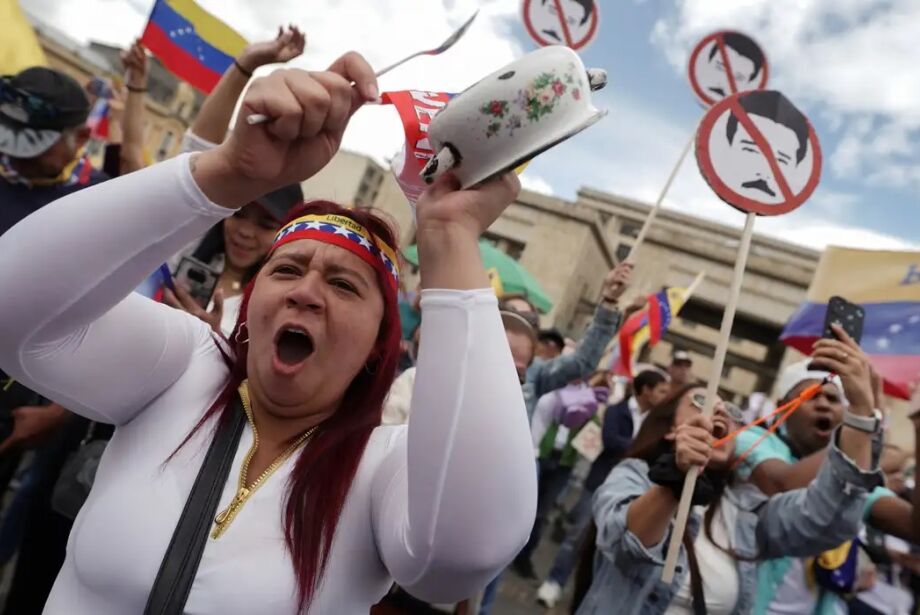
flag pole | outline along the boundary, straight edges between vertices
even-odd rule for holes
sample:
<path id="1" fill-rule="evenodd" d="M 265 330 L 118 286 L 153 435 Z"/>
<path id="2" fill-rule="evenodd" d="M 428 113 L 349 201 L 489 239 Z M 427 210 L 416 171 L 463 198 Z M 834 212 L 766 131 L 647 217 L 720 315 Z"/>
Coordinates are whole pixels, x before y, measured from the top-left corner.
<path id="1" fill-rule="evenodd" d="M 706 393 L 706 398 L 702 415 L 708 417 L 712 416 L 721 375 L 727 353 L 731 330 L 740 294 L 747 259 L 749 254 L 756 214 L 748 212 L 736 260 L 730 293 L 721 324 L 720 335 L 714 358 Z M 662 581 L 669 585 L 673 579 L 683 535 L 685 531 L 693 495 L 700 468 L 696 466 L 690 468 L 686 475 L 662 575 Z"/>
<path id="2" fill-rule="evenodd" d="M 631 249 L 624 262 L 634 262 L 633 258 L 637 251 L 644 241 L 671 186 L 677 174 L 689 152 L 695 140 L 697 130 L 695 129 L 681 153 L 665 183 L 659 195 L 657 200 L 647 215 L 646 219 Z"/>
<path id="3" fill-rule="evenodd" d="M 693 295 L 695 291 L 702 282 L 705 277 L 705 272 L 700 272 L 691 284 L 686 290 L 684 297 L 685 303 Z"/>

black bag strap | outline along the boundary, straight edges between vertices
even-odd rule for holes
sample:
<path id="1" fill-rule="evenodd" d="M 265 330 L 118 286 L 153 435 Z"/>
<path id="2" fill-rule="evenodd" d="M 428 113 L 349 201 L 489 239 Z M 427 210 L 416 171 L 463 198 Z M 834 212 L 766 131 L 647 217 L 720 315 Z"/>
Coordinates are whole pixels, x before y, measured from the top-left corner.
<path id="1" fill-rule="evenodd" d="M 231 403 L 231 415 L 229 419 L 220 423 L 215 434 L 173 534 L 147 601 L 145 615 L 182 615 L 190 592 L 219 502 L 231 467 L 246 420 L 237 394 Z"/>

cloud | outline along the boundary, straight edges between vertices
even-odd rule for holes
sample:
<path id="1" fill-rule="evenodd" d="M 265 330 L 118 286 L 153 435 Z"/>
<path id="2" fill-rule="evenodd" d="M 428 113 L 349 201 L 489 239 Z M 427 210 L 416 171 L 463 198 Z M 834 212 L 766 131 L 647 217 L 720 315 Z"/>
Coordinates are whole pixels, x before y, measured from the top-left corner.
<path id="1" fill-rule="evenodd" d="M 915 27 L 920 20 L 920 3 L 855 0 L 801 0 L 793 11 L 788 4 L 758 0 L 729 3 L 713 0 L 674 0 L 676 7 L 654 25 L 651 38 L 682 76 L 690 47 L 702 35 L 726 24 L 754 33 L 769 53 L 773 83 L 841 134 L 835 149 L 827 153 L 828 175 L 885 185 L 920 186 L 920 105 L 920 80 L 903 77 L 914 74 Z M 290 0 L 256 4 L 248 0 L 199 0 L 252 41 L 269 38 L 280 23 L 297 23 L 307 31 L 308 51 L 292 65 L 310 69 L 324 68 L 346 50 L 358 50 L 376 67 L 387 65 L 413 52 L 439 44 L 477 9 L 481 12 L 470 32 L 451 50 L 438 57 L 421 57 L 381 78 L 382 90 L 424 89 L 458 92 L 525 52 L 518 38 L 520 0 L 380 0 L 376 1 Z M 536 158 L 521 179 L 529 189 L 573 199 L 578 186 L 588 186 L 653 203 L 693 129 L 692 121 L 659 112 L 647 101 L 635 99 L 621 88 L 609 88 L 595 94 L 595 104 L 612 112 L 598 125 Z M 142 31 L 152 0 L 28 0 L 27 11 L 84 43 L 92 39 L 125 46 Z M 901 246 L 906 242 L 869 230 L 839 224 L 861 201 L 855 194 L 821 187 L 806 207 L 787 216 L 758 220 L 757 231 L 818 248 L 833 240 L 865 246 Z M 404 140 L 398 115 L 392 106 L 366 106 L 355 116 L 345 136 L 343 147 L 368 154 L 382 163 L 398 151 Z M 706 185 L 691 158 L 684 162 L 664 206 L 739 227 L 744 217 L 720 201 Z"/>
<path id="2" fill-rule="evenodd" d="M 787 3 L 764 0 L 734 2 L 675 0 L 675 11 L 655 23 L 651 41 L 665 52 L 674 69 L 684 74 L 689 50 L 704 35 L 728 24 L 755 37 L 766 52 L 771 68 L 771 86 L 780 89 L 810 112 L 830 119 L 829 126 L 844 130 L 840 143 L 830 157 L 832 171 L 839 177 L 864 177 L 869 186 L 884 183 L 900 188 L 920 188 L 920 108 L 920 79 L 916 78 L 916 52 L 920 3 L 907 0 L 799 0 L 794 7 Z"/>

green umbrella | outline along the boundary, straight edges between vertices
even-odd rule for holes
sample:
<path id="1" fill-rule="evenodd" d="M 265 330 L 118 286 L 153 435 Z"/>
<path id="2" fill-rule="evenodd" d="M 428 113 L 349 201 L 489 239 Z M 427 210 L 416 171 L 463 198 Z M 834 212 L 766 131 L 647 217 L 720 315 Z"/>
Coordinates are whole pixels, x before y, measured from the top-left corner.
<path id="1" fill-rule="evenodd" d="M 528 271 L 515 260 L 485 240 L 480 240 L 479 245 L 482 259 L 487 270 L 494 269 L 497 273 L 503 289 L 506 294 L 522 294 L 542 313 L 546 313 L 552 310 L 553 304 L 540 285 Z M 417 246 L 413 245 L 403 251 L 404 258 L 412 264 L 418 266 Z"/>

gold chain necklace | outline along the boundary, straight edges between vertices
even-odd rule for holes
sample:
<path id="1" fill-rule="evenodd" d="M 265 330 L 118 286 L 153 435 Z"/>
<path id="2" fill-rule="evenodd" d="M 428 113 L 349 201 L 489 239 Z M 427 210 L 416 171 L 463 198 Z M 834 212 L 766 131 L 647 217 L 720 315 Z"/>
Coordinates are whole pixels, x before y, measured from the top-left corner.
<path id="1" fill-rule="evenodd" d="M 249 465 L 259 446 L 259 436 L 254 422 L 248 388 L 248 381 L 244 381 L 239 388 L 239 392 L 245 412 L 253 433 L 253 442 L 242 464 L 238 484 L 238 491 L 228 506 L 215 517 L 214 526 L 211 536 L 215 540 L 225 532 L 240 510 L 249 498 L 299 447 L 309 440 L 317 426 L 312 427 L 299 436 L 292 444 L 273 461 L 257 479 L 247 486 L 248 471 Z"/>

